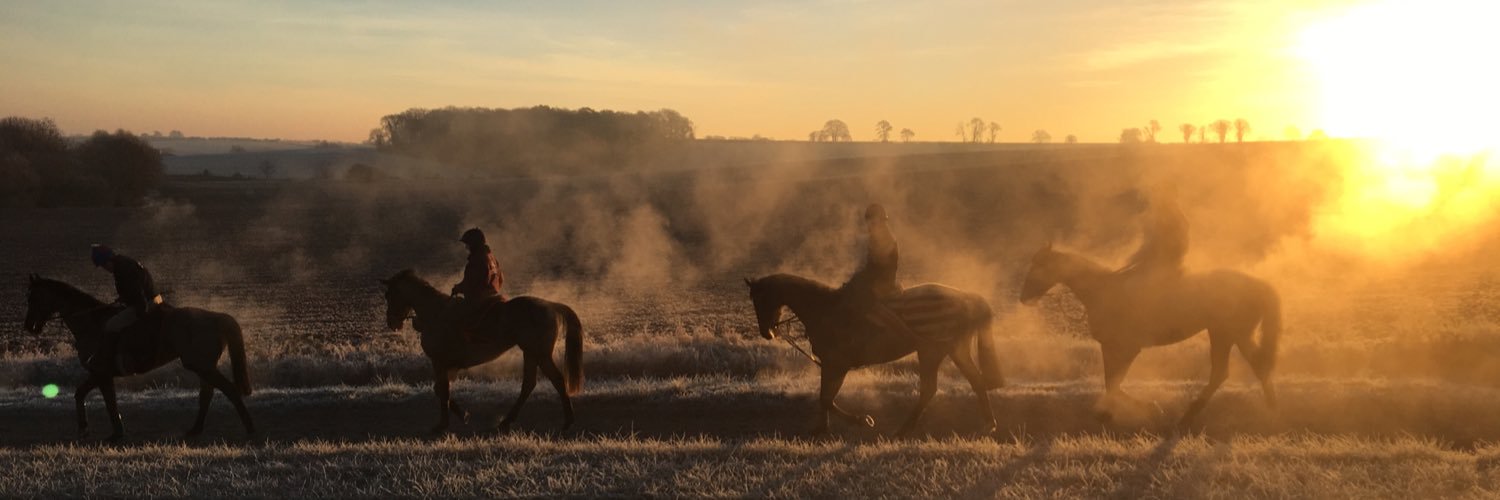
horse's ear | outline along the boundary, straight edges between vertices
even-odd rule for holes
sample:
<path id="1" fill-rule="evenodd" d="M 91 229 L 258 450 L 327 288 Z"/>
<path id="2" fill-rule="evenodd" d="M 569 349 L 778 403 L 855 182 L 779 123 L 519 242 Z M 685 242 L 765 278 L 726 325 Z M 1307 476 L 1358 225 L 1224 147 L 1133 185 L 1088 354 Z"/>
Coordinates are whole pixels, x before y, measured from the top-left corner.
<path id="1" fill-rule="evenodd" d="M 744 281 L 747 286 L 753 286 L 753 283 L 751 279 L 747 277 L 748 278 L 744 278 Z"/>

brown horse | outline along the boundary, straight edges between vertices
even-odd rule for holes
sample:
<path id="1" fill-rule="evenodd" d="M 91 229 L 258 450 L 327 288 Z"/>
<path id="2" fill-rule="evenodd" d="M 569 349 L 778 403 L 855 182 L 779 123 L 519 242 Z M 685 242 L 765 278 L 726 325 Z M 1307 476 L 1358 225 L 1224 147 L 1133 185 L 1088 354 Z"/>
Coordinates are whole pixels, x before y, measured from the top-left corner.
<path id="1" fill-rule="evenodd" d="M 1134 401 L 1119 388 L 1122 380 L 1142 348 L 1179 343 L 1206 329 L 1209 333 L 1211 368 L 1210 380 L 1186 410 L 1180 425 L 1191 424 L 1228 375 L 1230 349 L 1237 346 L 1261 382 L 1267 406 L 1275 407 L 1276 399 L 1272 377 L 1281 329 L 1280 298 L 1269 283 L 1237 271 L 1225 270 L 1183 274 L 1175 271 L 1152 273 L 1116 273 L 1079 255 L 1053 250 L 1050 245 L 1034 255 L 1019 298 L 1024 303 L 1032 303 L 1057 284 L 1067 285 L 1084 305 L 1091 335 L 1101 344 L 1106 390 L 1100 401 L 1101 419 L 1112 419 L 1111 409 L 1117 399 Z M 1253 335 L 1258 324 L 1262 332 L 1258 344 Z"/>
<path id="2" fill-rule="evenodd" d="M 160 333 L 151 339 L 154 344 L 149 355 L 137 357 L 140 372 L 150 371 L 176 359 L 200 378 L 199 409 L 195 422 L 185 434 L 193 436 L 201 434 L 215 388 L 224 394 L 234 406 L 247 432 L 253 434 L 255 430 L 242 398 L 252 393 L 247 373 L 243 334 L 237 321 L 229 315 L 195 308 L 162 306 L 160 313 Z M 32 275 L 29 282 L 27 314 L 23 325 L 28 331 L 39 333 L 48 321 L 60 318 L 73 334 L 76 355 L 89 373 L 75 392 L 79 436 L 87 435 L 85 399 L 97 387 L 103 396 L 112 427 L 111 441 L 123 438 L 123 425 L 117 409 L 114 378 L 122 375 L 116 368 L 103 371 L 84 362 L 102 345 L 103 323 L 119 309 L 65 283 Z M 229 350 L 233 382 L 219 372 L 216 366 L 225 349 Z M 147 332 L 126 331 L 125 335 L 151 335 Z"/>
<path id="3" fill-rule="evenodd" d="M 450 395 L 450 384 L 459 370 L 494 360 L 512 347 L 519 347 L 523 354 L 522 388 L 510 411 L 497 425 L 497 429 L 506 430 L 514 422 L 536 384 L 538 369 L 547 376 L 558 392 L 564 411 L 564 430 L 573 424 L 575 414 L 569 396 L 577 394 L 582 387 L 582 326 L 575 312 L 566 305 L 528 296 L 521 296 L 502 301 L 496 299 L 493 305 L 484 310 L 472 329 L 476 332 L 471 336 L 466 335 L 456 326 L 451 307 L 455 299 L 443 293 L 408 269 L 380 282 L 385 286 L 388 327 L 399 332 L 408 317 L 413 317 L 413 327 L 420 333 L 422 349 L 433 364 L 434 390 L 438 400 L 439 421 L 432 432 L 443 432 L 449 427 L 449 412 L 467 423 L 468 415 Z M 566 377 L 552 359 L 559 329 L 565 330 Z"/>
<path id="4" fill-rule="evenodd" d="M 790 309 L 803 323 L 813 352 L 821 361 L 820 411 L 815 422 L 814 434 L 827 434 L 829 411 L 855 425 L 874 426 L 873 417 L 849 413 L 833 402 L 848 372 L 854 368 L 894 361 L 914 352 L 919 356 L 919 398 L 916 406 L 897 434 L 905 435 L 912 431 L 936 391 L 937 375 L 942 362 L 950 357 L 974 390 L 985 422 L 992 433 L 996 426 L 986 390 L 1004 386 L 991 328 L 992 310 L 983 297 L 938 284 L 927 284 L 906 289 L 890 306 L 921 338 L 894 332 L 872 331 L 843 303 L 841 291 L 812 280 L 788 274 L 777 274 L 754 280 L 746 279 L 762 337 L 775 339 L 783 308 Z M 978 337 L 979 365 L 975 364 L 974 340 Z"/>

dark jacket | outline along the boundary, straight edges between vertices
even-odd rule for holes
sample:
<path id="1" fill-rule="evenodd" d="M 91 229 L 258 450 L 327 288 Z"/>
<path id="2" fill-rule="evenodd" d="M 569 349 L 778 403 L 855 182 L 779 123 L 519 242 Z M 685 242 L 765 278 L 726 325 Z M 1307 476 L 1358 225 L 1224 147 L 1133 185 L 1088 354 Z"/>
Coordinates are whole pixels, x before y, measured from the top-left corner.
<path id="1" fill-rule="evenodd" d="M 124 255 L 116 255 L 112 260 L 116 288 L 118 296 L 118 301 L 143 313 L 153 304 L 157 295 L 153 279 L 149 271 L 137 261 Z"/>
<path id="2" fill-rule="evenodd" d="M 883 297 L 899 293 L 900 287 L 896 279 L 899 261 L 899 251 L 897 243 L 889 227 L 882 223 L 870 229 L 865 265 L 855 273 L 846 286 L 860 292 L 872 293 L 874 297 Z"/>
<path id="3" fill-rule="evenodd" d="M 476 248 L 471 248 L 463 279 L 459 284 L 454 287 L 454 291 L 470 298 L 486 297 L 498 295 L 503 282 L 503 275 L 497 261 L 487 245 Z"/>
<path id="4" fill-rule="evenodd" d="M 1144 241 L 1122 270 L 1152 270 L 1157 269 L 1180 270 L 1189 246 L 1187 219 L 1179 207 L 1168 198 L 1153 202 L 1145 227 Z"/>

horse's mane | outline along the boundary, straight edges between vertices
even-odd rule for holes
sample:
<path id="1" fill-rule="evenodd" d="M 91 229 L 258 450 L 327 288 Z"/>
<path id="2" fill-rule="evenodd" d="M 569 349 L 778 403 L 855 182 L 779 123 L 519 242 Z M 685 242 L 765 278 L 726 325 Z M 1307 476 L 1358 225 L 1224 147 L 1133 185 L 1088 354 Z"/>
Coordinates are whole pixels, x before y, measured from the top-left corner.
<path id="1" fill-rule="evenodd" d="M 812 288 L 817 290 L 832 293 L 838 289 L 818 281 L 800 276 L 784 273 L 777 273 L 757 279 L 754 283 L 778 286 L 794 286 Z"/>
<path id="2" fill-rule="evenodd" d="M 69 284 L 62 281 L 47 278 L 37 277 L 35 283 L 45 285 L 56 290 L 63 295 L 64 300 L 69 301 L 87 302 L 91 306 L 103 305 L 105 303 L 90 294 Z"/>
<path id="3" fill-rule="evenodd" d="M 438 296 L 446 296 L 442 292 L 428 282 L 417 275 L 413 269 L 409 268 L 400 271 L 390 278 L 390 282 L 405 281 L 410 282 L 422 289 L 428 291 L 432 294 Z"/>

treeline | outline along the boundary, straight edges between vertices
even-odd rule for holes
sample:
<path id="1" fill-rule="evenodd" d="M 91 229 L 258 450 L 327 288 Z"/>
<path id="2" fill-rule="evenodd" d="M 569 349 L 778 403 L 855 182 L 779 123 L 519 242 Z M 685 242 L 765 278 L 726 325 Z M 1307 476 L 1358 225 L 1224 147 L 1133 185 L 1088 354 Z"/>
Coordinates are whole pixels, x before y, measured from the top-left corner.
<path id="1" fill-rule="evenodd" d="M 597 111 L 589 108 L 573 110 L 538 106 L 530 108 L 506 109 L 473 108 L 413 109 L 383 117 L 379 128 L 370 131 L 369 142 L 384 151 L 437 161 L 445 164 L 484 171 L 511 173 L 572 173 L 617 170 L 639 166 L 695 138 L 692 121 L 671 109 L 648 112 Z"/>
<path id="2" fill-rule="evenodd" d="M 122 130 L 111 133 L 100 130 L 80 142 L 70 143 L 51 120 L 8 117 L 0 120 L 0 205 L 21 206 L 128 205 L 138 203 L 160 183 L 164 173 L 160 152 L 135 135 Z"/>

